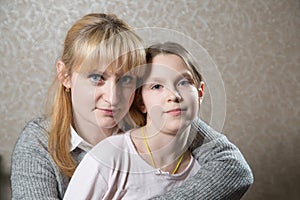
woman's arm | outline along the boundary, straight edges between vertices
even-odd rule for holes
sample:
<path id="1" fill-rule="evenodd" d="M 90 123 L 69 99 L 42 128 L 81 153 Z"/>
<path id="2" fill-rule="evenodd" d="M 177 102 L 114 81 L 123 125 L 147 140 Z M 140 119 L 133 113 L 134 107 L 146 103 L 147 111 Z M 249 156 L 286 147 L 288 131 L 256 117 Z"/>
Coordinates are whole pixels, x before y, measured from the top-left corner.
<path id="1" fill-rule="evenodd" d="M 253 182 L 253 176 L 250 168 L 238 148 L 230 142 L 228 140 L 225 136 L 215 131 L 202 121 L 199 119 L 193 122 L 192 131 L 198 130 L 196 131 L 201 134 L 202 139 L 198 140 L 199 147 L 193 151 L 193 155 L 198 161 L 201 167 L 197 174 L 184 183 L 184 185 L 178 188 L 175 188 L 164 195 L 153 199 L 214 199 L 214 200 L 221 199 L 229 199 L 233 200 L 241 198 Z"/>
<path id="2" fill-rule="evenodd" d="M 30 200 L 39 199 L 62 199 L 61 195 L 59 191 L 61 189 L 57 181 L 61 178 L 57 176 L 58 172 L 55 170 L 49 154 L 47 150 L 47 133 L 38 123 L 38 121 L 32 121 L 25 127 L 18 140 L 14 149 L 12 157 L 11 179 L 12 193 L 12 199 L 26 199 Z"/>

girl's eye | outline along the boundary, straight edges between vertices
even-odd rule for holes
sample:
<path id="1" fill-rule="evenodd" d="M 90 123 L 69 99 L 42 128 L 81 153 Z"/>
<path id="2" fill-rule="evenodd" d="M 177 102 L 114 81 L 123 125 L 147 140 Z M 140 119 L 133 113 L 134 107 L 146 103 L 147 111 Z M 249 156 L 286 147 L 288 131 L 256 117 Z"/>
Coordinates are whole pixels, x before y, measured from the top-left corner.
<path id="1" fill-rule="evenodd" d="M 97 84 L 101 83 L 104 79 L 102 75 L 100 74 L 90 74 L 88 77 L 91 82 L 95 84 Z"/>
<path id="2" fill-rule="evenodd" d="M 182 79 L 184 80 L 179 81 L 178 85 L 181 86 L 188 86 L 193 84 L 193 82 L 192 81 L 187 79 Z"/>
<path id="3" fill-rule="evenodd" d="M 151 86 L 151 89 L 154 90 L 158 90 L 162 88 L 163 86 L 159 84 L 155 84 Z"/>

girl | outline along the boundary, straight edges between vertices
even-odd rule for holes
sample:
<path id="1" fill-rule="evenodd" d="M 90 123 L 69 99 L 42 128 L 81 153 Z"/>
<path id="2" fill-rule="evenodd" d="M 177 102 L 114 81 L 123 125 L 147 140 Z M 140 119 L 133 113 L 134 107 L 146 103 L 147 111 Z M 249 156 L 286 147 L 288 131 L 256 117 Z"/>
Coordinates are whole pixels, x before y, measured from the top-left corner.
<path id="1" fill-rule="evenodd" d="M 190 54 L 179 44 L 168 42 L 168 43 L 153 45 L 148 49 L 147 57 L 151 65 L 147 71 L 141 89 L 137 90 L 135 101 L 130 111 L 135 122 L 142 127 L 127 132 L 123 134 L 110 137 L 97 144 L 87 155 L 80 164 L 74 174 L 65 195 L 64 199 L 148 199 L 163 194 L 171 189 L 182 185 L 190 176 L 194 176 L 201 167 L 193 158 L 188 148 L 191 140 L 195 136 L 189 134 L 192 122 L 198 114 L 204 87 L 199 70 L 194 63 Z M 195 191 L 195 196 L 197 196 L 197 191 Z"/>
<path id="2" fill-rule="evenodd" d="M 125 22 L 119 19 L 115 15 L 99 13 L 101 14 L 88 14 L 76 22 L 69 30 L 65 39 L 63 52 L 61 58 L 56 62 L 57 76 L 53 85 L 53 92 L 49 95 L 53 101 L 49 101 L 50 111 L 45 117 L 37 118 L 28 123 L 20 135 L 13 152 L 11 173 L 12 199 L 62 199 L 71 178 L 77 166 L 88 151 L 95 145 L 106 137 L 127 130 L 129 123 L 126 116 L 134 98 L 134 92 L 138 80 L 144 72 L 139 66 L 146 63 L 145 51 L 141 40 Z M 190 131 L 197 132 L 202 139 L 197 145 L 197 151 L 192 153 L 201 163 L 201 168 L 196 175 L 190 178 L 187 182 L 199 185 L 195 188 L 190 188 L 186 185 L 164 194 L 163 198 L 174 197 L 180 199 L 194 191 L 201 196 L 209 198 L 215 195 L 222 197 L 240 197 L 246 190 L 252 182 L 252 174 L 238 149 L 223 136 L 211 129 L 200 120 L 194 120 Z M 108 153 L 105 149 L 101 151 Z"/>

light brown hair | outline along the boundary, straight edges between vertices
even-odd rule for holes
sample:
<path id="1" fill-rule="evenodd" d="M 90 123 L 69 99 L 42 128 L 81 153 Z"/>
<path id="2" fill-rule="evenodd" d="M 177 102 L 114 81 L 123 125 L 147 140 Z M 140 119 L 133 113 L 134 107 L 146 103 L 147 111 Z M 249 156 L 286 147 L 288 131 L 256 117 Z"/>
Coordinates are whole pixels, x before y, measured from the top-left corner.
<path id="1" fill-rule="evenodd" d="M 106 14 L 100 13 L 98 14 L 88 14 L 74 24 L 69 30 L 64 42 L 64 49 L 60 61 L 64 62 L 65 68 L 58 76 L 63 75 L 70 77 L 74 71 L 81 71 L 88 70 L 92 67 L 98 67 L 100 62 L 106 62 L 113 71 L 122 70 L 126 72 L 138 66 L 142 65 L 146 62 L 145 51 L 142 41 L 125 22 L 119 19 L 114 14 Z M 72 110 L 71 91 L 66 91 L 62 83 L 56 78 L 52 88 L 54 94 L 51 94 L 52 100 L 50 111 L 51 122 L 51 126 L 48 145 L 49 151 L 54 161 L 60 170 L 67 176 L 71 177 L 76 169 L 77 163 L 73 158 L 70 151 L 70 143 L 71 139 L 70 130 L 70 125 L 74 126 Z"/>

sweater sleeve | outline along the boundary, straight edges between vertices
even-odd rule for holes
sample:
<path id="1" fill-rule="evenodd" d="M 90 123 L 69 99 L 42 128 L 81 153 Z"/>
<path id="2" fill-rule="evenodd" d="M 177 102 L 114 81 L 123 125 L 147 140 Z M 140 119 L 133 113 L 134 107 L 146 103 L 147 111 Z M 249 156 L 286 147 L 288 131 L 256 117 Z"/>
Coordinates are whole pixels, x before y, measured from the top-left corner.
<path id="1" fill-rule="evenodd" d="M 192 127 L 192 131 L 196 131 L 202 139 L 198 140 L 198 147 L 193 151 L 193 155 L 198 161 L 201 167 L 198 173 L 185 182 L 181 187 L 175 188 L 163 195 L 152 199 L 201 199 L 226 200 L 224 199 L 236 200 L 241 198 L 253 182 L 253 176 L 250 168 L 238 148 L 233 144 L 223 135 L 215 131 L 202 121 L 198 119 L 193 122 Z"/>
<path id="2" fill-rule="evenodd" d="M 38 124 L 32 121 L 25 127 L 20 136 L 15 146 L 12 157 L 11 179 L 12 195 L 12 199 L 26 199 L 30 200 L 39 199 L 39 200 L 44 199 L 60 199 L 58 192 L 58 186 L 55 174 L 53 167 L 53 163 L 51 161 L 50 156 L 47 150 L 47 144 L 46 131 L 41 128 Z"/>

